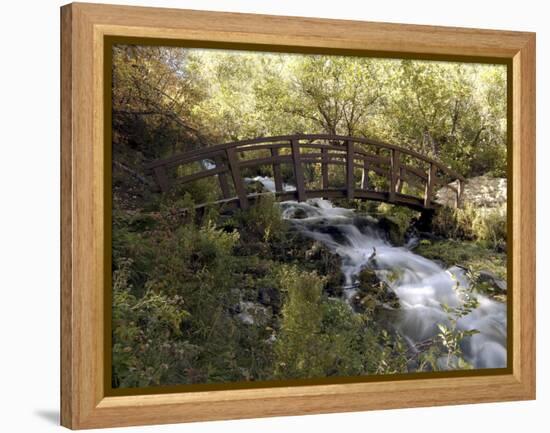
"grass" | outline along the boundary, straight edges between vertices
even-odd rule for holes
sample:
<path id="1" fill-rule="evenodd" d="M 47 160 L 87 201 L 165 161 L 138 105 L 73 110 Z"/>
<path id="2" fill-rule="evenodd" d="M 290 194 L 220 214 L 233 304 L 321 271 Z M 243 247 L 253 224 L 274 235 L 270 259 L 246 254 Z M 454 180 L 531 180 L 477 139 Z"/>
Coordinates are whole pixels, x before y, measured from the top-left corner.
<path id="1" fill-rule="evenodd" d="M 500 278 L 505 279 L 507 262 L 506 257 L 506 253 L 498 252 L 487 248 L 474 241 L 469 241 L 448 239 L 439 241 L 422 240 L 419 245 L 415 250 L 416 253 L 429 259 L 443 261 L 447 266 L 460 265 L 473 271 L 486 270 L 492 272 Z"/>

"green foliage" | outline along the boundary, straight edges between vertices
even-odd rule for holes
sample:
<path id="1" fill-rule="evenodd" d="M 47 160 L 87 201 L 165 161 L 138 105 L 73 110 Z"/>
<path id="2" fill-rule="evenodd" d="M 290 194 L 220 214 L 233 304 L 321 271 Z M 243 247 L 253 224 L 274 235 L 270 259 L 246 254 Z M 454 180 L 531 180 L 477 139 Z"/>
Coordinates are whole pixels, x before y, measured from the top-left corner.
<path id="1" fill-rule="evenodd" d="M 197 351 L 196 347 L 184 340 L 176 338 L 181 336 L 180 326 L 183 320 L 189 316 L 183 299 L 179 296 L 171 297 L 149 290 L 141 297 L 136 297 L 129 281 L 132 264 L 130 259 L 121 262 L 118 268 L 113 275 L 113 314 L 112 318 L 113 340 L 113 360 L 113 386 L 122 387 L 139 387 L 162 384 L 178 380 L 178 372 L 190 366 L 191 360 Z"/>
<path id="2" fill-rule="evenodd" d="M 433 220 L 433 233 L 441 235 L 450 238 L 457 238 L 477 241 L 483 246 L 494 249 L 505 249 L 507 237 L 507 226 L 506 207 L 502 206 L 494 209 L 476 207 L 467 203 L 463 208 L 452 209 L 447 207 L 442 207 L 437 210 Z"/>
<path id="3" fill-rule="evenodd" d="M 234 219 L 234 224 L 238 227 L 247 227 L 246 233 L 255 237 L 266 243 L 273 240 L 280 240 L 280 236 L 284 235 L 285 222 L 282 218 L 280 210 L 276 203 L 274 194 L 263 194 L 258 199 L 248 210 L 238 212 Z"/>
<path id="4" fill-rule="evenodd" d="M 283 266 L 278 277 L 281 290 L 285 293 L 287 298 L 282 311 L 281 332 L 275 349 L 276 357 L 275 375 L 279 377 L 292 378 L 317 377 L 322 376 L 325 372 L 325 366 L 318 355 L 323 344 L 320 340 L 320 334 L 322 318 L 321 299 L 323 283 L 323 279 L 315 273 L 302 273 L 295 268 Z"/>
<path id="5" fill-rule="evenodd" d="M 443 347 L 443 353 L 444 365 L 446 370 L 453 369 L 469 369 L 473 368 L 463 357 L 461 346 L 465 339 L 480 332 L 474 329 L 468 330 L 462 330 L 458 328 L 457 323 L 459 319 L 471 313 L 479 304 L 477 300 L 470 291 L 463 291 L 464 301 L 457 307 L 450 307 L 444 304 L 441 305 L 442 309 L 447 313 L 449 325 L 438 323 L 439 332 L 437 336 L 439 342 Z"/>
<path id="6" fill-rule="evenodd" d="M 384 330 L 380 330 L 380 336 L 381 352 L 378 357 L 378 364 L 375 373 L 378 374 L 390 374 L 405 373 L 409 372 L 408 365 L 409 360 L 407 356 L 408 352 L 406 345 L 399 334 L 391 334 Z"/>
<path id="7" fill-rule="evenodd" d="M 429 259 L 442 261 L 447 266 L 459 265 L 464 267 L 473 271 L 478 271 L 484 269 L 492 272 L 501 278 L 505 278 L 507 261 L 505 253 L 487 249 L 473 241 L 451 240 L 438 240 L 436 241 L 422 240 L 415 250 L 415 252 Z"/>
<path id="8" fill-rule="evenodd" d="M 281 329 L 275 348 L 275 378 L 304 378 L 323 377 L 335 375 L 358 375 L 364 372 L 364 349 L 365 339 L 362 335 L 364 324 L 361 316 L 354 314 L 347 304 L 340 300 L 329 300 L 322 295 L 323 279 L 315 273 L 301 272 L 293 267 L 282 267 L 278 276 L 280 287 L 286 297 L 282 312 Z"/>

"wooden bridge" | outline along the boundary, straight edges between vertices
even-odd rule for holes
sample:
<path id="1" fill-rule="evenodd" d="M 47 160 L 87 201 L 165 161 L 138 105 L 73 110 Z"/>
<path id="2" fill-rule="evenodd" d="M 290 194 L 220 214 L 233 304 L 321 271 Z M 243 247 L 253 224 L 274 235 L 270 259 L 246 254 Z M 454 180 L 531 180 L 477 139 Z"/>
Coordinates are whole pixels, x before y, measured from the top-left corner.
<path id="1" fill-rule="evenodd" d="M 218 180 L 219 198 L 211 203 L 236 205 L 244 209 L 249 208 L 249 203 L 261 196 L 262 192 L 250 191 L 250 178 L 258 173 L 267 173 L 274 181 L 274 193 L 279 201 L 290 200 L 304 201 L 311 198 L 321 197 L 329 199 L 342 198 L 380 201 L 408 207 L 419 211 L 431 210 L 438 205 L 434 201 L 434 194 L 438 187 L 447 186 L 456 193 L 456 206 L 459 206 L 464 183 L 463 177 L 434 159 L 402 147 L 366 138 L 321 134 L 263 137 L 212 146 L 179 154 L 166 159 L 156 160 L 146 166 L 147 172 L 152 173 L 161 191 L 167 192 L 177 185 L 185 186 L 204 179 Z M 295 190 L 286 187 L 284 181 L 295 186 Z M 200 203 L 196 207 L 202 207 L 209 203 Z"/>

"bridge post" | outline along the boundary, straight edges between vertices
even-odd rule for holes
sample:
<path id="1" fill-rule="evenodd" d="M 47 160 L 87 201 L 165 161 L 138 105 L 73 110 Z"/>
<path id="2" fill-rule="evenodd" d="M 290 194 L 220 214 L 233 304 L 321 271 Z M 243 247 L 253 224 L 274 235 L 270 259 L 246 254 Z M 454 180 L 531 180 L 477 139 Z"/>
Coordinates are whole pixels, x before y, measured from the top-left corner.
<path id="1" fill-rule="evenodd" d="M 328 189 L 329 180 L 328 165 L 328 149 L 323 147 L 321 151 L 322 155 L 322 163 L 321 167 L 322 171 L 322 189 L 324 190 Z"/>
<path id="2" fill-rule="evenodd" d="M 222 195 L 224 199 L 230 198 L 230 192 L 226 174 L 221 172 L 218 176 L 221 192 L 222 190 Z M 218 156 L 214 158 L 214 160 L 217 168 L 223 165 L 222 157 Z"/>
<path id="3" fill-rule="evenodd" d="M 402 193 L 404 175 L 405 171 L 403 167 L 401 167 L 399 173 L 399 179 L 398 179 L 396 188 L 398 193 Z"/>
<path id="4" fill-rule="evenodd" d="M 248 209 L 249 205 L 245 185 L 242 177 L 240 171 L 237 156 L 233 148 L 227 148 L 226 153 L 236 193 L 239 200 L 239 204 L 242 209 Z"/>
<path id="5" fill-rule="evenodd" d="M 369 179 L 368 174 L 369 171 L 368 162 L 366 158 L 363 161 L 362 177 L 361 182 L 361 189 L 364 190 L 368 190 Z"/>
<path id="6" fill-rule="evenodd" d="M 395 149 L 391 149 L 391 179 L 389 189 L 389 201 L 394 203 L 395 199 L 395 194 L 398 189 L 398 181 L 400 177 L 400 152 Z"/>
<path id="7" fill-rule="evenodd" d="M 169 182 L 165 172 L 164 166 L 158 166 L 153 169 L 153 171 L 154 175 L 158 185 L 159 185 L 161 191 L 164 192 L 168 191 L 169 187 Z"/>
<path id="8" fill-rule="evenodd" d="M 347 148 L 346 169 L 347 183 L 346 181 L 347 200 L 354 200 L 354 187 L 355 189 L 354 180 L 354 144 L 350 139 L 346 142 Z"/>
<path id="9" fill-rule="evenodd" d="M 303 169 L 301 161 L 300 147 L 297 139 L 291 139 L 292 157 L 295 177 L 297 198 L 299 202 L 305 201 L 307 199 L 305 191 L 305 187 Z"/>
<path id="10" fill-rule="evenodd" d="M 272 165 L 274 178 L 275 188 L 276 192 L 282 192 L 283 190 L 283 184 L 280 163 L 276 162 L 275 161 Z M 271 155 L 273 159 L 275 159 L 279 156 L 278 148 L 273 148 L 272 146 L 271 151 Z"/>
<path id="11" fill-rule="evenodd" d="M 428 176 L 425 189 L 424 198 L 424 208 L 429 209 L 432 207 L 431 204 L 432 193 L 436 178 L 437 166 L 431 162 L 428 172 Z"/>
<path id="12" fill-rule="evenodd" d="M 416 222 L 415 227 L 421 232 L 432 232 L 433 226 L 433 218 L 435 213 L 435 209 L 425 209 L 421 211 L 419 220 Z"/>

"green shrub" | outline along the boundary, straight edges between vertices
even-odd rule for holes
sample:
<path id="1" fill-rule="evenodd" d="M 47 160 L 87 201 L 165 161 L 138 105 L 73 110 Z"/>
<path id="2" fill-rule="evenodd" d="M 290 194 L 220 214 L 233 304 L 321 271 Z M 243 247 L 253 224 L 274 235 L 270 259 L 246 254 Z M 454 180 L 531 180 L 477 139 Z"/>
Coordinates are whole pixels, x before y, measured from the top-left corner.
<path id="1" fill-rule="evenodd" d="M 321 298 L 323 283 L 323 279 L 313 272 L 309 273 L 301 272 L 293 267 L 282 267 L 278 276 L 280 289 L 287 296 L 282 310 L 281 331 L 275 349 L 276 359 L 275 376 L 281 378 L 297 378 L 318 377 L 324 375 L 324 366 L 319 355 L 323 344 L 320 337 L 321 324 L 322 320 Z"/>
<path id="2" fill-rule="evenodd" d="M 279 239 L 285 230 L 286 223 L 282 218 L 280 210 L 275 199 L 274 194 L 263 194 L 258 199 L 248 210 L 238 212 L 235 217 L 234 225 L 242 229 L 246 234 L 258 239 L 265 243 Z"/>
<path id="3" fill-rule="evenodd" d="M 138 298 L 132 294 L 132 289 L 129 279 L 132 263 L 130 259 L 120 262 L 113 276 L 112 318 L 113 340 L 112 348 L 113 386 L 120 387 L 139 387 L 172 383 L 177 383 L 181 380 L 180 372 L 189 367 L 197 351 L 196 347 L 181 339 L 180 324 L 189 314 L 185 308 L 185 303 L 181 297 L 170 297 L 148 290 L 143 297 Z"/>
<path id="4" fill-rule="evenodd" d="M 506 207 L 502 206 L 494 209 L 488 208 L 477 208 L 469 204 L 461 208 L 453 209 L 446 207 L 442 207 L 437 210 L 434 216 L 433 223 L 433 230 L 435 234 L 441 235 L 450 238 L 459 238 L 469 240 L 474 240 L 480 242 L 487 247 L 496 249 L 505 246 L 507 239 L 507 226 Z"/>
<path id="5" fill-rule="evenodd" d="M 279 285 L 286 297 L 282 312 L 280 334 L 275 347 L 275 378 L 308 378 L 334 376 L 361 375 L 367 373 L 370 367 L 373 372 L 379 363 L 380 351 L 372 328 L 367 327 L 366 316 L 354 313 L 348 304 L 339 299 L 329 299 L 323 296 L 322 289 L 325 281 L 314 272 L 303 272 L 294 267 L 283 266 L 278 275 Z"/>

